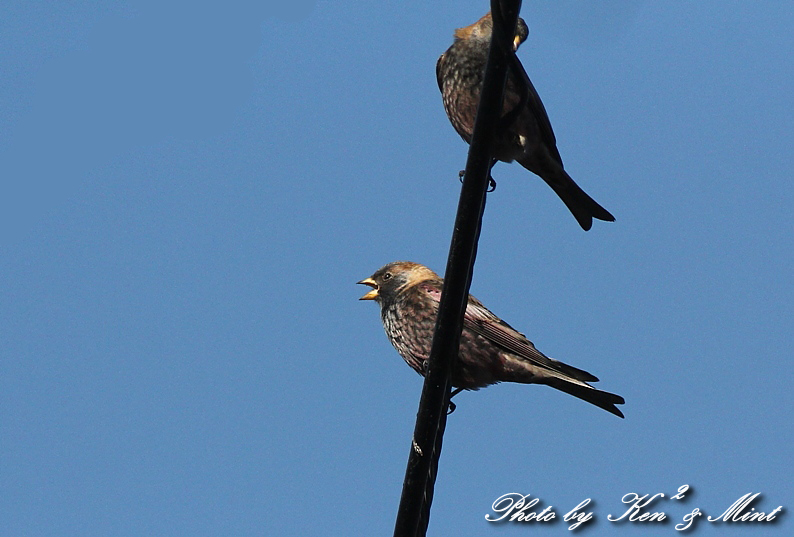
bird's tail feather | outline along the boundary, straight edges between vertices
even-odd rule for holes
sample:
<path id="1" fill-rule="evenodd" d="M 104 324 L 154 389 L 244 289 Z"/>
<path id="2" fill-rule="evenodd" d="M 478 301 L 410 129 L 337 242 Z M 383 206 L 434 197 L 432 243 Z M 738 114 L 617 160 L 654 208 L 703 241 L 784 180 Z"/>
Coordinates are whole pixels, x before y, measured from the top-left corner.
<path id="1" fill-rule="evenodd" d="M 536 170 L 537 166 L 529 167 L 530 162 L 522 163 L 524 166 L 540 176 L 556 193 L 574 216 L 582 228 L 586 231 L 592 227 L 592 219 L 594 218 L 605 221 L 615 221 L 614 216 L 583 191 L 561 166 L 555 163 L 551 165 L 545 170 Z"/>
<path id="2" fill-rule="evenodd" d="M 573 383 L 557 377 L 552 377 L 543 380 L 543 383 L 601 408 L 624 419 L 623 413 L 614 405 L 625 404 L 624 398 L 618 395 L 596 389 L 590 386 Z"/>

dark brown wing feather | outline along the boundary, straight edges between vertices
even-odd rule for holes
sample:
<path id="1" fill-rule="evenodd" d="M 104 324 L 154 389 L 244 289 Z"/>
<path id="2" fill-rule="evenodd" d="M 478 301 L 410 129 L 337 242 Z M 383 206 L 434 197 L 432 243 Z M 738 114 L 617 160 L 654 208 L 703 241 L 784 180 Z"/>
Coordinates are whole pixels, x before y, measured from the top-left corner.
<path id="1" fill-rule="evenodd" d="M 443 87 L 442 68 L 441 66 L 446 54 L 446 53 L 441 55 L 437 61 L 436 68 L 436 74 L 438 86 L 440 91 L 443 92 Z"/>
<path id="2" fill-rule="evenodd" d="M 540 98 L 521 62 L 515 57 L 515 61 L 511 62 L 508 81 L 508 87 L 513 90 L 505 92 L 505 110 L 508 110 L 508 103 L 511 109 L 520 103 L 522 83 L 527 89 L 527 98 L 523 113 L 521 113 L 513 124 L 515 129 L 520 131 L 522 123 L 527 121 L 526 114 L 531 114 L 536 122 L 542 142 L 547 147 L 549 154 L 562 166 L 562 160 L 556 145 L 556 139 L 548 115 Z"/>
<path id="3" fill-rule="evenodd" d="M 538 366 L 550 369 L 584 382 L 597 382 L 598 378 L 587 372 L 553 359 L 549 358 L 542 353 L 522 334 L 492 313 L 474 297 L 470 297 L 464 317 L 464 324 L 466 328 L 486 338 L 493 343 L 507 351 L 527 360 Z"/>

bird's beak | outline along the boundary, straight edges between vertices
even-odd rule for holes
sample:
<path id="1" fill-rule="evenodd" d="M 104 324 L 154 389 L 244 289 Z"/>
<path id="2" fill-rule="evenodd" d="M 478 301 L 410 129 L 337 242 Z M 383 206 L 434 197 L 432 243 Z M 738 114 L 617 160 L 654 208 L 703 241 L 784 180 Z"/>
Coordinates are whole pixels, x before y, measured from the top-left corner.
<path id="1" fill-rule="evenodd" d="M 360 300 L 374 300 L 379 297 L 378 290 L 378 284 L 371 278 L 366 278 L 356 283 L 359 284 L 366 285 L 374 288 L 359 299 Z"/>
<path id="2" fill-rule="evenodd" d="M 514 52 L 517 51 L 517 50 L 521 43 L 521 39 L 520 36 L 516 35 L 514 38 L 513 45 Z"/>

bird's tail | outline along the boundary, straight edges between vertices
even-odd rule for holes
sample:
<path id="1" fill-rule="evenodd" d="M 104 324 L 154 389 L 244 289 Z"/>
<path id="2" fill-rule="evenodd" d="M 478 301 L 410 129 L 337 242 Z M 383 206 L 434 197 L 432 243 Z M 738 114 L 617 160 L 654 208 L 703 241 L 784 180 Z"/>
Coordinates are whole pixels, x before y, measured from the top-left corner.
<path id="1" fill-rule="evenodd" d="M 597 406 L 619 417 L 624 418 L 623 414 L 615 405 L 626 403 L 624 398 L 619 395 L 599 390 L 588 385 L 570 382 L 558 377 L 550 377 L 542 380 L 541 382 L 552 387 Z"/>
<path id="2" fill-rule="evenodd" d="M 523 166 L 539 176 L 549 185 L 565 204 L 585 231 L 589 230 L 592 226 L 592 219 L 594 218 L 605 221 L 615 221 L 614 216 L 584 192 L 558 163 L 552 162 L 543 170 L 537 170 L 537 162 L 520 162 Z"/>
<path id="3" fill-rule="evenodd" d="M 544 384 L 574 396 L 588 402 L 622 418 L 624 414 L 614 405 L 626 403 L 622 396 L 595 389 L 587 382 L 597 382 L 598 378 L 585 371 L 537 353 L 541 355 L 533 360 L 508 354 L 504 356 L 503 370 L 500 376 L 499 381 L 533 384 Z"/>

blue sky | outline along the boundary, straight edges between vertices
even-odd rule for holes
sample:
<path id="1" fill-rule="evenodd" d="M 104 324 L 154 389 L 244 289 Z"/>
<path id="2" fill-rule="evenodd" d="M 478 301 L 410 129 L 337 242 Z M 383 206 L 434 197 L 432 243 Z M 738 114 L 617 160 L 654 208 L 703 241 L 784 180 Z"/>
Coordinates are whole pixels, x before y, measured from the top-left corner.
<path id="1" fill-rule="evenodd" d="M 487 10 L 487 2 L 293 2 L 279 9 L 256 2 L 10 2 L 0 4 L 0 413 L 0 521 L 7 536 L 49 535 L 388 535 L 392 532 L 422 380 L 402 362 L 383 334 L 375 304 L 357 301 L 365 290 L 354 283 L 389 261 L 406 259 L 444 270 L 467 148 L 447 122 L 435 80 L 435 60 L 450 45 L 453 29 L 472 23 Z M 757 510 L 785 507 L 776 524 L 734 525 L 699 522 L 698 535 L 790 535 L 794 430 L 791 423 L 794 286 L 792 153 L 794 114 L 794 6 L 785 2 L 524 2 L 530 37 L 518 53 L 546 105 L 568 173 L 618 219 L 583 232 L 546 184 L 517 165 L 499 164 L 493 171 L 499 187 L 488 198 L 472 292 L 549 355 L 600 376 L 599 387 L 625 396 L 625 421 L 545 386 L 502 385 L 460 395 L 448 425 L 431 522 L 431 535 L 566 534 L 561 516 L 587 497 L 596 516 L 585 535 L 667 535 L 695 507 L 715 517 L 744 493 L 762 492 Z M 496 497 L 512 492 L 530 494 L 558 512 L 556 524 L 494 526 L 484 519 Z M 669 524 L 612 524 L 627 493 L 672 495 L 684 483 L 693 487 L 685 501 L 665 500 L 653 506 L 669 515 Z"/>

